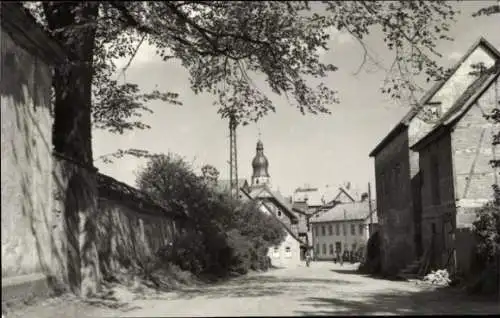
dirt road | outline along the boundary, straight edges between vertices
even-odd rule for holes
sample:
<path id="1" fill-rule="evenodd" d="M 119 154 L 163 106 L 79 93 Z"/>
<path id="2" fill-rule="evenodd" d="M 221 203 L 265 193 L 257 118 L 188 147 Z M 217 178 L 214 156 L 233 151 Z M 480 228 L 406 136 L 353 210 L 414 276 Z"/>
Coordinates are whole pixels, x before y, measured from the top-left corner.
<path id="1" fill-rule="evenodd" d="M 222 316 L 262 316 L 317 315 L 369 315 L 442 314 L 489 314 L 500 313 L 500 306 L 494 302 L 474 301 L 456 292 L 437 290 L 433 287 L 418 285 L 414 282 L 398 282 L 371 278 L 356 274 L 352 265 L 341 266 L 329 263 L 312 263 L 310 268 L 303 266 L 291 269 L 281 269 L 240 278 L 221 284 L 198 288 L 190 288 L 176 293 L 161 293 L 127 300 L 126 306 L 114 309 L 85 309 L 86 315 L 74 309 L 64 316 L 69 317 L 77 317 L 94 316 L 115 317 Z"/>

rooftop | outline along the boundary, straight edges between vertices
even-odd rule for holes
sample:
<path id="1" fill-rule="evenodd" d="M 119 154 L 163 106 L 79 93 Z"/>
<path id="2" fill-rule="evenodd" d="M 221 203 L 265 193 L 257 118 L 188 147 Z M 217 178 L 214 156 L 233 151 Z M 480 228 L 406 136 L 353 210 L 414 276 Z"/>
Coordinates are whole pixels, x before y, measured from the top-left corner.
<path id="1" fill-rule="evenodd" d="M 360 220 L 364 220 L 369 217 L 369 201 L 364 201 L 362 202 L 355 202 L 338 204 L 329 210 L 320 214 L 316 217 L 311 218 L 311 223 L 335 221 Z M 375 219 L 376 213 L 373 213 L 376 201 L 372 200 L 372 212 L 374 216 L 374 223 Z"/>
<path id="2" fill-rule="evenodd" d="M 493 57 L 500 56 L 500 52 L 490 43 L 485 39 L 481 37 L 469 49 L 456 64 L 452 67 L 449 75 L 445 78 L 435 83 L 424 95 L 418 102 L 417 105 L 412 106 L 410 110 L 396 125 L 377 145 L 369 154 L 370 157 L 374 157 L 392 140 L 408 127 L 409 122 L 420 113 L 420 110 L 426 106 L 438 92 L 454 75 L 471 54 L 479 47 L 483 48 L 487 52 Z"/>
<path id="3" fill-rule="evenodd" d="M 186 215 L 182 208 L 174 205 L 168 206 L 156 200 L 146 193 L 106 175 L 99 173 L 98 172 L 97 177 L 99 197 L 102 198 L 119 201 L 134 207 L 147 214 L 162 215 L 170 215 L 174 217 L 186 217 Z"/>

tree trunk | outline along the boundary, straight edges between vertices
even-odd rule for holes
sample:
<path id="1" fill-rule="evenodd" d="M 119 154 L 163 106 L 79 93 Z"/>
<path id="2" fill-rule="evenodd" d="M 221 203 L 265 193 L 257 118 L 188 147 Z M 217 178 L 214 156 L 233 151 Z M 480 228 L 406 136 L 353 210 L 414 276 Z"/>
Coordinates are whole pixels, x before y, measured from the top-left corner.
<path id="1" fill-rule="evenodd" d="M 54 76 L 55 101 L 53 135 L 54 151 L 68 158 L 59 166 L 62 170 L 63 182 L 61 183 L 63 188 L 64 211 L 68 240 L 68 280 L 72 291 L 85 297 L 95 293 L 99 288 L 100 275 L 95 237 L 95 214 L 97 210 L 97 193 L 96 170 L 93 166 L 91 138 L 91 104 L 92 66 L 96 26 L 95 22 L 98 14 L 98 3 L 90 2 L 47 2 L 43 4 L 49 28 L 57 39 L 65 48 L 69 55 L 69 64 L 56 68 Z"/>

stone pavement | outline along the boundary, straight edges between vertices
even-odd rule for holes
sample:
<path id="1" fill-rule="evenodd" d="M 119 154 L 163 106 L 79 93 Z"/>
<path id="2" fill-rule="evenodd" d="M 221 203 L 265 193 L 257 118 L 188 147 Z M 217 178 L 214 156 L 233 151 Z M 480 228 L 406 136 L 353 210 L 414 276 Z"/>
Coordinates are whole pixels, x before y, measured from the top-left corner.
<path id="1" fill-rule="evenodd" d="M 357 274 L 353 265 L 341 265 L 323 262 L 313 262 L 310 267 L 301 266 L 296 268 L 273 270 L 265 273 L 253 274 L 216 285 L 185 289 L 179 292 L 161 293 L 128 300 L 126 306 L 115 309 L 97 309 L 86 315 L 110 317 L 145 317 L 158 316 L 162 317 L 203 316 L 276 316 L 319 315 L 378 315 L 453 314 L 500 314 L 499 303 L 471 300 L 463 294 L 446 290 L 438 290 L 433 286 L 418 285 L 413 282 L 393 281 L 372 278 Z M 75 310 L 68 317 L 84 317 L 83 313 L 77 316 Z"/>

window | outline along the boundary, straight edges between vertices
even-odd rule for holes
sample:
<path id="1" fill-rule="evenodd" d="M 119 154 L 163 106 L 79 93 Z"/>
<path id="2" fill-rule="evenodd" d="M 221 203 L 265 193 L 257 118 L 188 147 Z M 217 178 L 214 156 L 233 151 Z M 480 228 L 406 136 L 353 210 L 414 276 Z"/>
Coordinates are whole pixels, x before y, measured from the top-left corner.
<path id="1" fill-rule="evenodd" d="M 287 246 L 285 249 L 285 257 L 290 258 L 291 258 L 292 254 L 291 252 L 291 248 Z"/>
<path id="2" fill-rule="evenodd" d="M 342 227 L 343 235 L 346 236 L 347 234 L 346 228 L 346 224 L 344 223 L 343 222 Z"/>
<path id="3" fill-rule="evenodd" d="M 312 236 L 315 236 L 316 231 L 315 233 L 315 227 L 314 227 L 310 230 L 312 230 Z"/>
<path id="4" fill-rule="evenodd" d="M 352 252 L 356 252 L 357 245 L 358 244 L 354 243 L 352 245 Z"/>
<path id="5" fill-rule="evenodd" d="M 338 223 L 336 223 L 336 235 L 339 236 L 340 234 L 340 224 Z"/>
<path id="6" fill-rule="evenodd" d="M 356 235 L 356 231 L 355 224 L 351 224 L 351 235 L 354 236 Z"/>
<path id="7" fill-rule="evenodd" d="M 327 253 L 326 248 L 326 244 L 323 244 L 322 246 L 322 250 L 323 254 L 327 255 L 326 254 L 326 251 Z"/>
<path id="8" fill-rule="evenodd" d="M 315 254 L 319 254 L 320 252 L 320 245 L 318 244 L 316 244 L 316 249 Z"/>
<path id="9" fill-rule="evenodd" d="M 323 224 L 321 227 L 322 231 L 320 232 L 322 232 L 322 236 L 325 236 L 326 234 L 325 227 Z"/>
<path id="10" fill-rule="evenodd" d="M 279 247 L 274 247 L 273 253 L 273 257 L 279 257 Z"/>
<path id="11" fill-rule="evenodd" d="M 333 235 L 332 224 L 329 224 L 328 227 L 328 233 L 330 236 Z"/>
<path id="12" fill-rule="evenodd" d="M 436 205 L 440 204 L 440 194 L 439 179 L 440 181 L 439 174 L 439 164 L 438 157 L 434 154 L 431 158 L 432 183 L 432 201 L 434 205 Z"/>
<path id="13" fill-rule="evenodd" d="M 362 235 L 363 233 L 364 226 L 365 225 L 361 224 L 359 226 L 359 234 Z"/>
<path id="14" fill-rule="evenodd" d="M 334 254 L 334 248 L 333 244 L 329 244 L 329 254 L 332 255 Z"/>
<path id="15" fill-rule="evenodd" d="M 341 251 L 341 242 L 336 242 L 335 245 L 335 249 L 337 253 L 340 253 Z"/>

